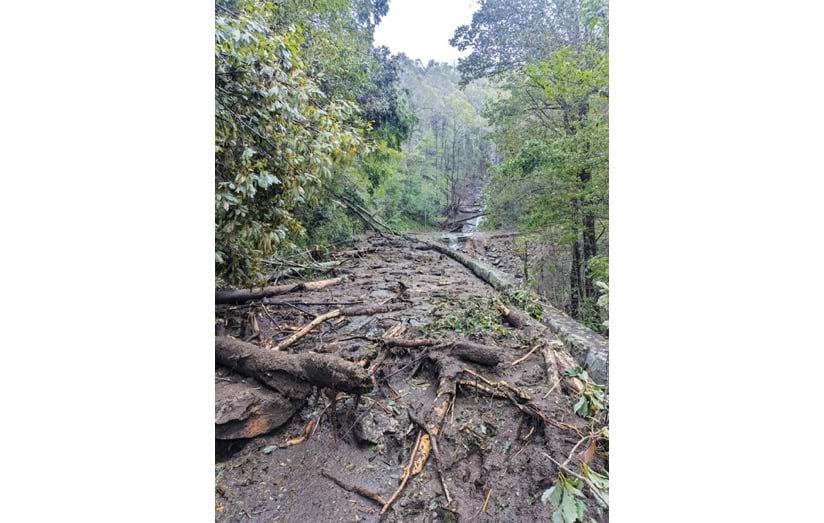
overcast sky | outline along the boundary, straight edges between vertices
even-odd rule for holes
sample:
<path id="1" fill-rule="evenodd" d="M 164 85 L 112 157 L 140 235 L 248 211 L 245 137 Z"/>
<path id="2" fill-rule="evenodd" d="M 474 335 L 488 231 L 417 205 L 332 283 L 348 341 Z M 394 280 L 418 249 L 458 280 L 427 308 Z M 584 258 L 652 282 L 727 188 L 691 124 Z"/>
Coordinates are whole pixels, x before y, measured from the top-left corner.
<path id="1" fill-rule="evenodd" d="M 449 45 L 449 41 L 458 25 L 469 24 L 477 5 L 477 0 L 390 0 L 388 13 L 375 30 L 375 44 L 388 46 L 393 54 L 402 52 L 413 59 L 420 59 L 425 63 L 431 59 L 448 62 L 456 61 L 458 57 L 465 56 L 468 52 L 461 52 Z"/>

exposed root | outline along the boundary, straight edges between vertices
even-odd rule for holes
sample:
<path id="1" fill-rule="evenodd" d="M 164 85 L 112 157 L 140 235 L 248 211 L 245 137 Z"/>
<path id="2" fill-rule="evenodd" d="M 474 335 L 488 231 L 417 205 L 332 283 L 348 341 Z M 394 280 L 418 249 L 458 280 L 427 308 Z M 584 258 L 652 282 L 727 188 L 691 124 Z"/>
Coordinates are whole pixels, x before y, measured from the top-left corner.
<path id="1" fill-rule="evenodd" d="M 503 380 L 494 382 L 467 368 L 463 368 L 460 370 L 482 381 L 486 384 L 498 390 L 503 389 L 509 390 L 522 400 L 526 401 L 530 401 L 531 399 L 530 395 Z"/>

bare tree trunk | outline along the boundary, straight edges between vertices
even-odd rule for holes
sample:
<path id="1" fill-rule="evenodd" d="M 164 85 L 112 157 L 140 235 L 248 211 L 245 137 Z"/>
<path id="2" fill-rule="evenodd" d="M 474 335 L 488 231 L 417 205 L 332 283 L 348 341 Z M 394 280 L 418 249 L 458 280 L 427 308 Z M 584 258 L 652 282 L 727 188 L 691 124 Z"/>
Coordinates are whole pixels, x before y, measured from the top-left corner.
<path id="1" fill-rule="evenodd" d="M 580 274 L 580 265 L 581 263 L 579 249 L 579 241 L 575 240 L 572 244 L 572 261 L 570 271 L 570 301 L 569 312 L 573 319 L 577 317 L 579 310 L 579 301 L 581 289 Z"/>
<path id="2" fill-rule="evenodd" d="M 585 212 L 583 220 L 583 258 L 582 262 L 584 266 L 584 295 L 588 297 L 595 297 L 594 287 L 592 278 L 588 269 L 588 263 L 590 259 L 597 255 L 595 227 L 595 219 L 591 212 Z"/>
<path id="3" fill-rule="evenodd" d="M 592 278 L 587 269 L 589 260 L 597 254 L 595 226 L 595 219 L 591 209 L 584 209 L 582 214 L 583 236 L 583 258 L 581 262 L 584 268 L 583 285 L 583 296 L 592 298 L 595 294 Z M 591 179 L 591 174 L 586 169 L 579 172 L 579 179 L 582 185 L 582 188 L 586 188 Z"/>

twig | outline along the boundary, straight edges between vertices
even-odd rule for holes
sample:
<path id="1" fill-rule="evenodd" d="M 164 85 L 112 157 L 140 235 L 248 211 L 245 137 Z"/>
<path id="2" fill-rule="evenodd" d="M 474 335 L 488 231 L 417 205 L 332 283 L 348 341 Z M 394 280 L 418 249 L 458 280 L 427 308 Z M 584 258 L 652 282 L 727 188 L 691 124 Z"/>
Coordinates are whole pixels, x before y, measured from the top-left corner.
<path id="1" fill-rule="evenodd" d="M 518 359 L 511 364 L 513 367 L 520 363 L 526 359 L 538 349 L 541 345 L 537 343 L 528 353 L 522 357 Z"/>
<path id="2" fill-rule="evenodd" d="M 341 309 L 337 309 L 318 316 L 308 324 L 288 338 L 277 345 L 271 350 L 278 351 L 290 346 L 310 332 L 315 327 L 321 323 L 329 319 L 335 318 L 341 315 Z"/>
<path id="3" fill-rule="evenodd" d="M 493 488 L 490 488 L 488 492 L 481 510 L 482 513 L 486 513 L 486 511 L 492 492 Z"/>
<path id="4" fill-rule="evenodd" d="M 560 379 L 556 381 L 556 382 L 548 391 L 543 397 L 545 398 L 549 396 L 549 394 L 553 392 L 561 383 L 563 380 L 563 378 Z"/>
<path id="5" fill-rule="evenodd" d="M 591 437 L 591 434 L 588 434 L 580 439 L 573 447 L 569 454 L 568 458 L 564 461 L 563 466 L 565 466 L 573 459 L 575 452 L 582 443 L 586 440 Z"/>
<path id="6" fill-rule="evenodd" d="M 531 442 L 531 438 L 535 430 L 534 425 L 524 439 L 524 443 L 522 447 L 514 454 L 507 458 L 507 462 L 511 461 L 527 448 Z"/>

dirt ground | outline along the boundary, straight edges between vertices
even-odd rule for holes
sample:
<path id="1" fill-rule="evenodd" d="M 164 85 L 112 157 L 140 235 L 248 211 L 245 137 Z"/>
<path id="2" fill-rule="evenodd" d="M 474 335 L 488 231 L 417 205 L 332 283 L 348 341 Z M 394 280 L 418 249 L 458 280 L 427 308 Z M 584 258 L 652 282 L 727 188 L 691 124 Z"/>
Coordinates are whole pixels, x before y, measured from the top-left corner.
<path id="1" fill-rule="evenodd" d="M 319 291 L 292 293 L 272 298 L 267 305 L 216 307 L 216 331 L 263 346 L 272 346 L 320 314 L 346 304 L 407 303 L 406 309 L 370 316 L 345 317 L 325 322 L 287 350 L 327 352 L 364 365 L 380 364 L 375 373 L 376 388 L 356 405 L 353 397 L 337 403 L 337 416 L 331 416 L 329 395 L 314 392 L 305 406 L 284 425 L 270 433 L 248 440 L 216 441 L 215 516 L 217 522 L 334 522 L 379 521 L 379 504 L 343 488 L 324 475 L 322 470 L 352 485 L 364 487 L 387 499 L 396 489 L 418 431 L 406 412 L 425 413 L 432 407 L 437 385 L 436 368 L 415 348 L 390 350 L 367 338 L 379 338 L 392 329 L 403 330 L 403 338 L 466 339 L 498 347 L 503 361 L 494 367 L 466 364 L 470 369 L 492 380 L 503 380 L 523 390 L 551 418 L 568 428 L 540 424 L 514 407 L 509 400 L 492 398 L 478 390 L 459 385 L 452 412 L 448 414 L 438 439 L 447 486 L 455 501 L 448 506 L 431 456 L 422 473 L 412 478 L 383 520 L 388 521 L 550 521 L 553 509 L 539 498 L 558 476 L 559 469 L 545 454 L 562 463 L 588 429 L 586 422 L 572 412 L 574 399 L 557 387 L 546 397 L 549 387 L 540 350 L 515 366 L 511 364 L 531 349 L 522 332 L 505 325 L 494 310 L 495 291 L 459 263 L 434 251 L 417 249 L 411 242 L 376 240 L 360 243 L 354 252 L 348 251 L 337 274 L 345 276 L 345 282 Z M 306 424 L 324 413 L 309 440 L 283 449 L 284 441 L 302 434 Z M 608 513 L 587 498 L 587 517 L 608 522 Z M 216 380 L 242 380 L 226 369 L 216 368 Z M 599 471 L 608 467 L 598 452 L 590 465 Z"/>

